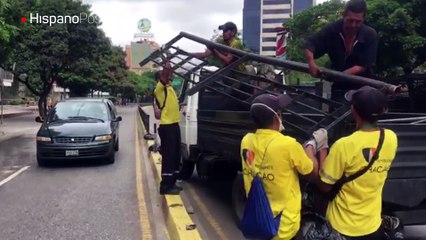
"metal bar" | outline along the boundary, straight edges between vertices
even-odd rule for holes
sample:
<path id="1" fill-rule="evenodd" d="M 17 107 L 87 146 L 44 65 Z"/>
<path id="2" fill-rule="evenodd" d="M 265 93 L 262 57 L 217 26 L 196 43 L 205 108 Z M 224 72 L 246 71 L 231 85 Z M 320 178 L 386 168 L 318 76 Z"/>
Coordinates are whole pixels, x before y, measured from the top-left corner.
<path id="1" fill-rule="evenodd" d="M 233 87 L 234 86 L 229 86 L 220 82 L 214 82 L 214 84 L 216 84 L 226 88 L 230 89 L 234 91 L 236 91 L 242 94 L 249 96 L 250 96 L 252 95 L 248 93 Z"/>
<path id="2" fill-rule="evenodd" d="M 223 92 L 216 89 L 210 86 L 206 86 L 205 88 L 218 93 L 230 98 L 238 102 L 245 104 L 249 106 L 251 104 L 249 103 L 248 103 L 235 97 Z"/>
<path id="3" fill-rule="evenodd" d="M 347 110 L 341 115 L 336 119 L 325 127 L 326 130 L 330 130 L 331 129 L 340 122 L 351 114 L 351 109 Z M 316 130 L 326 122 L 330 120 L 329 118 L 324 118 L 315 125 L 310 129 L 309 130 L 310 135 L 312 133 Z M 342 106 L 342 107 L 334 112 L 334 113 L 339 112 L 343 109 L 344 109 L 345 106 Z"/>
<path id="4" fill-rule="evenodd" d="M 284 109 L 283 111 L 287 112 L 304 120 L 311 123 L 316 124 L 317 124 L 317 122 L 309 118 L 305 117 L 302 115 L 288 109 Z"/>
<path id="5" fill-rule="evenodd" d="M 196 67 L 193 67 L 195 68 L 189 69 L 182 67 L 181 68 L 193 74 L 197 74 L 195 72 L 197 71 L 204 66 L 208 64 L 207 62 L 203 62 L 199 64 L 198 65 L 191 62 L 187 62 L 190 64 Z M 185 60 L 184 59 L 177 56 L 175 57 L 181 60 Z"/>
<path id="6" fill-rule="evenodd" d="M 309 73 L 309 68 L 307 64 L 292 61 L 269 57 L 262 56 L 226 46 L 222 44 L 216 43 L 199 37 L 185 32 L 182 32 L 178 35 L 186 38 L 219 50 L 225 51 L 237 56 L 248 56 L 252 60 L 261 62 L 282 67 L 300 72 Z M 397 88 L 397 86 L 373 79 L 348 74 L 324 68 L 320 68 L 325 80 L 335 82 L 346 82 L 355 83 L 363 85 L 368 85 L 376 88 L 380 88 L 384 87 L 390 91 L 395 91 Z"/>
<path id="7" fill-rule="evenodd" d="M 426 120 L 426 116 L 421 116 L 423 117 L 418 117 L 402 118 L 388 119 L 382 120 L 377 121 L 380 123 L 388 123 L 401 122 L 418 121 L 422 121 Z"/>
<path id="8" fill-rule="evenodd" d="M 307 136 L 311 135 L 308 132 L 302 128 L 298 126 L 297 125 L 285 120 L 285 118 L 282 120 L 285 126 L 286 125 L 293 127 L 292 128 L 297 130 L 301 132 Z"/>
<path id="9" fill-rule="evenodd" d="M 150 61 L 153 59 L 158 58 L 164 51 L 166 49 L 170 48 L 170 46 L 171 46 L 178 41 L 183 37 L 180 33 L 179 35 L 178 35 L 174 38 L 164 45 L 164 46 L 150 54 L 147 58 L 143 59 L 139 64 L 141 67 L 145 65 Z"/>
<path id="10" fill-rule="evenodd" d="M 306 91 L 295 88 L 291 86 L 285 85 L 278 82 L 274 81 L 255 75 L 247 74 L 239 71 L 233 70 L 233 72 L 244 76 L 249 76 L 255 80 L 256 80 L 271 84 L 278 88 L 300 95 L 299 94 L 306 93 L 310 98 L 314 99 L 323 103 L 340 107 L 342 104 L 333 100 L 324 98 Z"/>
<path id="11" fill-rule="evenodd" d="M 248 56 L 243 56 L 243 57 L 233 62 L 227 66 L 221 69 L 208 77 L 201 82 L 196 85 L 198 86 L 193 87 L 186 92 L 186 94 L 191 95 L 192 95 L 213 81 L 215 81 L 220 75 L 228 73 L 233 68 L 237 66 L 243 62 L 246 61 L 247 57 Z"/>
<path id="12" fill-rule="evenodd" d="M 203 62 L 199 64 L 196 64 L 190 61 L 187 63 L 190 64 L 194 66 L 200 66 L 198 65 L 205 63 Z M 177 58 L 183 61 L 184 60 L 186 60 L 178 55 L 174 58 Z M 183 55 L 186 56 L 188 55 Z M 194 58 L 193 56 L 192 58 Z"/>
<path id="13" fill-rule="evenodd" d="M 178 68 L 182 68 L 183 70 L 183 65 L 187 63 L 192 57 L 191 56 L 187 56 L 186 58 L 178 63 L 175 63 L 175 66 L 172 67 L 173 72 L 174 71 L 178 69 Z"/>

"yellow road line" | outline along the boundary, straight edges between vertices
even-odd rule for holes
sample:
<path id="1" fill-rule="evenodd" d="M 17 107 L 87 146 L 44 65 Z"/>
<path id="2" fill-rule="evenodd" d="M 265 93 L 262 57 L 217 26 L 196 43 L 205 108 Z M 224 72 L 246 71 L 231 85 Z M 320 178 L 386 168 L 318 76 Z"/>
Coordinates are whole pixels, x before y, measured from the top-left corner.
<path id="1" fill-rule="evenodd" d="M 186 186 L 185 184 L 185 189 L 189 191 L 195 203 L 201 211 L 211 226 L 213 228 L 220 238 L 221 239 L 228 239 L 219 224 L 215 219 L 206 206 L 205 206 L 196 192 L 192 187 L 187 184 Z"/>
<path id="2" fill-rule="evenodd" d="M 144 196 L 142 176 L 141 157 L 140 149 L 139 134 L 138 132 L 139 130 L 137 122 L 138 115 L 136 113 L 135 130 L 135 142 L 136 168 L 136 178 L 137 194 L 139 214 L 140 219 L 141 235 L 142 240 L 152 240 L 152 233 L 151 226 L 149 220 Z"/>

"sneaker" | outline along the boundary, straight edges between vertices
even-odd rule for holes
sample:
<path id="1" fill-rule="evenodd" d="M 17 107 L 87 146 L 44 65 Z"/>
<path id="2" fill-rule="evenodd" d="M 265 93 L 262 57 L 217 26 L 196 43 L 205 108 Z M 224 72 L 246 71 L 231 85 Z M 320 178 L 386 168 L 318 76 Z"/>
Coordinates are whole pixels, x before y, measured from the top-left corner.
<path id="1" fill-rule="evenodd" d="M 179 195 L 179 194 L 182 189 L 176 186 L 172 186 L 174 187 L 166 188 L 161 188 L 160 186 L 160 194 L 163 195 Z"/>

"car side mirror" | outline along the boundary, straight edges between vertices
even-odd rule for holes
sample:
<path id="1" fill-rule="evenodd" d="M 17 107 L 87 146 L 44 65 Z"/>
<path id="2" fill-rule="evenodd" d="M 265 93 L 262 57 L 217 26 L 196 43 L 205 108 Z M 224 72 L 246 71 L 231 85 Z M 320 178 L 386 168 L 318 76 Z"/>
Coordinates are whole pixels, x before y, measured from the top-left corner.
<path id="1" fill-rule="evenodd" d="M 122 117 L 120 116 L 118 116 L 114 121 L 118 122 L 122 121 Z"/>
<path id="2" fill-rule="evenodd" d="M 43 123 L 43 121 L 41 117 L 39 116 L 38 115 L 35 119 L 36 122 Z"/>

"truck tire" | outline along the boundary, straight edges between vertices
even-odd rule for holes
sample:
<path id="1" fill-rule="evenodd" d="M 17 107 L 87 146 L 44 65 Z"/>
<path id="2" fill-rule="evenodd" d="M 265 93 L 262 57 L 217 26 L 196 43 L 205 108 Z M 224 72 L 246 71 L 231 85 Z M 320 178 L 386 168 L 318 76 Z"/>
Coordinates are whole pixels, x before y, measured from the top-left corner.
<path id="1" fill-rule="evenodd" d="M 193 174 L 195 166 L 195 162 L 181 158 L 180 169 L 180 171 L 179 176 L 181 180 L 188 180 Z"/>
<path id="2" fill-rule="evenodd" d="M 187 145 L 182 144 L 181 147 L 181 156 L 179 166 L 179 179 L 182 180 L 187 180 L 192 177 L 194 171 L 195 165 L 195 159 L 193 159 L 194 152 L 192 150 L 190 154 L 185 146 Z"/>
<path id="3" fill-rule="evenodd" d="M 241 222 L 243 215 L 246 202 L 246 195 L 244 185 L 243 177 L 241 173 L 239 172 L 233 183 L 232 194 L 232 204 L 234 215 L 234 220 L 238 228 L 242 227 L 241 226 Z"/>

